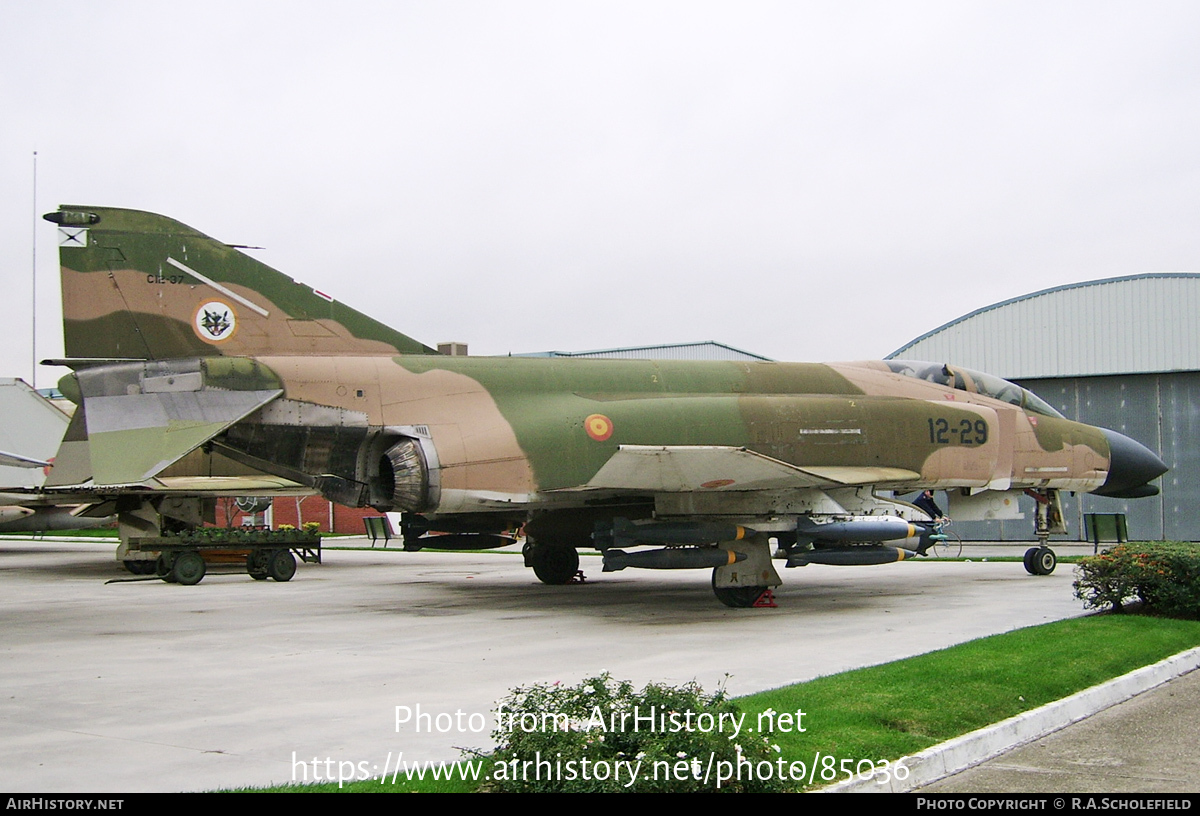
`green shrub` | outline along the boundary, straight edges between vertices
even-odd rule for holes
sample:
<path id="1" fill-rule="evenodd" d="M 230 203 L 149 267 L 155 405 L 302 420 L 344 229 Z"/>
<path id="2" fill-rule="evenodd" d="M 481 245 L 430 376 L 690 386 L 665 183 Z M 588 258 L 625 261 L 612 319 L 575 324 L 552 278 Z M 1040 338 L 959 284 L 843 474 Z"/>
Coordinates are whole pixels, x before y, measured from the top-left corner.
<path id="1" fill-rule="evenodd" d="M 1075 593 L 1088 608 L 1121 610 L 1131 601 L 1140 601 L 1148 611 L 1165 616 L 1194 619 L 1200 617 L 1200 544 L 1185 542 L 1123 543 L 1099 555 L 1086 558 L 1080 562 L 1074 584 Z"/>
<path id="2" fill-rule="evenodd" d="M 638 693 L 629 681 L 614 681 L 607 673 L 584 680 L 577 686 L 539 684 L 515 689 L 498 706 L 493 737 L 499 747 L 484 763 L 490 770 L 490 790 L 509 792 L 618 792 L 779 791 L 789 789 L 779 770 L 780 748 L 771 744 L 771 734 L 757 732 L 757 717 L 743 714 L 722 688 L 709 695 L 694 681 L 678 687 L 649 683 Z M 734 723 L 742 724 L 734 737 Z"/>

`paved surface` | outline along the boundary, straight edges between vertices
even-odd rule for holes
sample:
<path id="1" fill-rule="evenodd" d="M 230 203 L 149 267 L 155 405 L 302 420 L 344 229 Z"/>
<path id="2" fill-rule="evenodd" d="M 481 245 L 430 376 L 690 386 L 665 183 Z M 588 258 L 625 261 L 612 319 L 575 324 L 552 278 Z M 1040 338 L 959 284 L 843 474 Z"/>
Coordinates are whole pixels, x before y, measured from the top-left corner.
<path id="1" fill-rule="evenodd" d="M 921 789 L 933 793 L 1194 793 L 1200 785 L 1200 747 L 1196 744 L 1200 726 L 1200 669 L 1096 714 L 1080 722 Z"/>
<path id="2" fill-rule="evenodd" d="M 514 686 L 542 681 L 572 682 L 606 670 L 635 682 L 697 680 L 710 689 L 729 673 L 728 689 L 740 694 L 921 653 L 997 632 L 1077 615 L 1069 568 L 1040 579 L 1026 575 L 1019 563 L 910 563 L 854 568 L 812 566 L 784 571 L 778 609 L 730 610 L 713 599 L 706 571 L 600 573 L 598 558 L 583 558 L 588 584 L 560 587 L 541 586 L 515 555 L 327 551 L 324 566 L 303 565 L 288 585 L 211 574 L 196 588 L 151 581 L 105 585 L 105 579 L 126 575 L 111 559 L 111 544 L 26 542 L 0 540 L 0 614 L 0 789 L 15 791 L 169 791 L 266 784 L 300 777 L 296 761 L 331 758 L 380 769 L 390 751 L 415 760 L 457 759 L 459 746 L 487 747 L 493 705 Z M 477 713 L 488 722 L 483 733 L 396 730 L 394 710 L 401 705 L 431 713 Z M 806 726 L 820 729 L 819 712 L 810 712 Z"/>

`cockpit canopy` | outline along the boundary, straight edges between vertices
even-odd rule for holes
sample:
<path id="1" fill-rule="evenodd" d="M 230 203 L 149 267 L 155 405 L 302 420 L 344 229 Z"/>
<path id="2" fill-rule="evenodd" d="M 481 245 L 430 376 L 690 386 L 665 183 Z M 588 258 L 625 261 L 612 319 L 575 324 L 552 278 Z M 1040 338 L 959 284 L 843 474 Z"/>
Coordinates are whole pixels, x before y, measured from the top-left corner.
<path id="1" fill-rule="evenodd" d="M 1062 414 L 1032 392 L 1013 383 L 995 376 L 948 364 L 903 360 L 886 360 L 885 362 L 894 373 L 921 379 L 967 392 L 981 394 L 1019 407 L 1027 411 L 1047 416 L 1062 418 Z"/>

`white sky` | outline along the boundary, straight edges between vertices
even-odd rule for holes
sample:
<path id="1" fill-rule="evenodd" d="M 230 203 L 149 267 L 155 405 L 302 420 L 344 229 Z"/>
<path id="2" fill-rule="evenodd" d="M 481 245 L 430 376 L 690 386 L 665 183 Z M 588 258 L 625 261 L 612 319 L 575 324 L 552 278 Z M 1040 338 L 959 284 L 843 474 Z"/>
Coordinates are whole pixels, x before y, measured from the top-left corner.
<path id="1" fill-rule="evenodd" d="M 1048 286 L 1146 271 L 1200 271 L 1200 4 L 1192 2 L 629 2 L 138 2 L 0 3 L 0 266 L 9 300 L 0 374 L 29 378 L 34 201 L 31 154 L 37 149 L 37 214 L 66 203 L 129 207 L 167 214 L 226 242 L 263 246 L 254 256 L 425 342 L 465 340 L 476 355 L 715 339 L 781 360 L 879 358 L 925 331 L 979 307 Z M 62 353 L 54 227 L 37 218 L 38 357 Z M 42 369 L 37 384 L 50 385 L 58 373 Z"/>

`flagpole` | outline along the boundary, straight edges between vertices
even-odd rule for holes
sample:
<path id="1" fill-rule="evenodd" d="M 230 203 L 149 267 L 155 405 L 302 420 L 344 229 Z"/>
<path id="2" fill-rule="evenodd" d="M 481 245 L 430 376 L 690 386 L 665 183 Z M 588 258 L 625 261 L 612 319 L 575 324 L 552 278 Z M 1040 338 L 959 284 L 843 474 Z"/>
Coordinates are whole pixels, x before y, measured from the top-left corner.
<path id="1" fill-rule="evenodd" d="M 32 193 L 33 215 L 32 240 L 31 317 L 31 375 L 30 386 L 36 390 L 37 357 L 36 348 L 36 309 L 37 233 L 37 151 L 33 150 L 33 188 Z"/>

